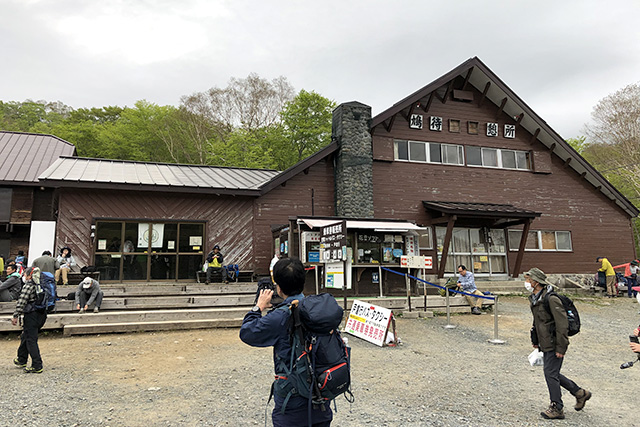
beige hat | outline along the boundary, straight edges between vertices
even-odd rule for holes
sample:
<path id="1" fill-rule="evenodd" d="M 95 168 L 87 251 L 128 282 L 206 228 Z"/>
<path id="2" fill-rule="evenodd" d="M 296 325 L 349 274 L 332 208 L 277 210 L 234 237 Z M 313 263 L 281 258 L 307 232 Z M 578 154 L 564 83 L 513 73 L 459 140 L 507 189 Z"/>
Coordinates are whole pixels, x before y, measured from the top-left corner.
<path id="1" fill-rule="evenodd" d="M 533 280 L 543 285 L 549 285 L 551 284 L 546 281 L 547 277 L 546 274 L 541 270 L 537 268 L 533 267 L 535 268 L 532 268 L 528 271 L 524 273 L 524 277 L 529 277 Z"/>

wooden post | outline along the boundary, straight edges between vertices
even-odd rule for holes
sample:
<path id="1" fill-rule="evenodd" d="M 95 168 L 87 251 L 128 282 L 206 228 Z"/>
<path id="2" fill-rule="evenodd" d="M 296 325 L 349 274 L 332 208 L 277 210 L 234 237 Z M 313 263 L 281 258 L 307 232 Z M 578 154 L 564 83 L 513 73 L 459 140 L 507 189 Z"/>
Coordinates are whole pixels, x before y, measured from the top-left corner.
<path id="1" fill-rule="evenodd" d="M 408 306 L 409 312 L 413 311 L 412 310 L 411 303 L 411 298 L 410 281 L 408 275 L 408 273 L 405 273 L 405 278 L 407 294 Z"/>
<path id="2" fill-rule="evenodd" d="M 525 250 L 527 237 L 530 227 L 532 220 L 528 219 L 524 226 L 519 247 L 518 255 L 517 256 L 513 274 L 512 277 L 517 278 L 519 274 L 523 258 L 524 250 Z"/>
<path id="3" fill-rule="evenodd" d="M 448 253 L 449 246 L 451 241 L 453 228 L 456 218 L 455 214 L 448 219 L 447 229 L 443 246 L 442 257 L 440 262 L 438 274 L 438 278 L 442 278 L 444 275 L 445 269 Z"/>

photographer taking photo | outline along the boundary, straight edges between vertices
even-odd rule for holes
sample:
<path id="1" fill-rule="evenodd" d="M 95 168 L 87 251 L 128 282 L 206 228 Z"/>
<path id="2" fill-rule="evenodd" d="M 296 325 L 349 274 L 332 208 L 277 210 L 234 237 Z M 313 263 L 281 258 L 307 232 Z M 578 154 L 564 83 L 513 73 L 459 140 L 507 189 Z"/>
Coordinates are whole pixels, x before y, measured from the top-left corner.
<path id="1" fill-rule="evenodd" d="M 632 351 L 636 353 L 640 353 L 640 344 L 634 342 L 630 342 L 630 347 Z M 634 330 L 634 334 L 637 338 L 638 337 L 640 336 L 640 326 Z"/>

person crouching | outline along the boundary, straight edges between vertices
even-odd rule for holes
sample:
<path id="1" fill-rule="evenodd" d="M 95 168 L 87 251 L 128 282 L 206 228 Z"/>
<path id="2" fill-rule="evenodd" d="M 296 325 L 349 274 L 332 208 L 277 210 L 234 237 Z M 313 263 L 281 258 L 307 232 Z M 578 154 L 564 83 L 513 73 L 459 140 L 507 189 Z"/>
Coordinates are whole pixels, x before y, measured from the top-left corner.
<path id="1" fill-rule="evenodd" d="M 98 314 L 102 302 L 104 293 L 100 288 L 99 282 L 89 277 L 85 277 L 78 286 L 75 296 L 75 304 L 79 314 L 85 313 L 93 303 L 95 305 L 93 312 Z"/>

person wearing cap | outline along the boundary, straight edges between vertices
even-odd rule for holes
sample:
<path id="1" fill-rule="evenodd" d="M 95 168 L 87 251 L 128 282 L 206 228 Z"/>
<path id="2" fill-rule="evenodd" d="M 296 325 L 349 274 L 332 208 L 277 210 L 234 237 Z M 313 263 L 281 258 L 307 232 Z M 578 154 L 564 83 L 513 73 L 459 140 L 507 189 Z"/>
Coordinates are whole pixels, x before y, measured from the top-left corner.
<path id="1" fill-rule="evenodd" d="M 68 247 L 63 247 L 60 252 L 60 254 L 57 258 L 57 260 L 59 267 L 55 272 L 55 279 L 56 285 L 62 276 L 63 285 L 68 285 L 68 272 L 76 265 L 75 260 L 71 254 L 71 249 Z"/>
<path id="2" fill-rule="evenodd" d="M 78 287 L 75 294 L 75 301 L 74 303 L 79 314 L 85 313 L 94 302 L 95 306 L 93 312 L 98 314 L 104 295 L 100 288 L 99 282 L 89 277 L 85 277 L 81 282 Z"/>
<path id="3" fill-rule="evenodd" d="M 606 297 L 611 298 L 617 296 L 617 292 L 615 288 L 615 272 L 611 264 L 607 258 L 603 257 L 597 257 L 596 262 L 601 262 L 601 268 L 598 269 L 599 272 L 603 272 L 606 277 L 606 289 L 607 293 Z"/>
<path id="4" fill-rule="evenodd" d="M 459 275 L 457 284 L 459 289 L 468 294 L 483 295 L 477 288 L 475 282 L 473 273 L 469 272 L 464 265 L 458 265 L 458 271 Z M 464 295 L 468 303 L 471 307 L 471 313 L 475 315 L 481 315 L 482 302 L 482 298 L 473 297 L 468 295 Z"/>
<path id="5" fill-rule="evenodd" d="M 220 251 L 220 247 L 217 245 L 215 245 L 212 250 L 207 256 L 208 267 L 206 271 L 206 284 L 209 284 L 211 281 L 211 276 L 213 273 L 220 272 L 222 277 L 222 281 L 226 284 L 228 283 L 227 272 L 225 268 L 223 268 L 224 256 Z"/>
<path id="6" fill-rule="evenodd" d="M 569 391 L 576 399 L 575 410 L 579 411 L 583 409 L 587 400 L 591 399 L 592 393 L 580 387 L 573 381 L 560 373 L 563 361 L 569 344 L 568 333 L 568 320 L 566 311 L 560 298 L 555 294 L 547 295 L 553 291 L 553 286 L 547 282 L 547 276 L 539 268 L 533 268 L 525 273 L 525 288 L 532 293 L 529 297 L 530 305 L 533 316 L 533 326 L 531 330 L 531 339 L 533 347 L 539 349 L 544 354 L 544 374 L 551 401 L 549 408 L 540 414 L 544 419 L 565 419 L 561 394 L 561 386 Z M 548 306 L 544 305 L 547 298 Z"/>
<path id="7" fill-rule="evenodd" d="M 639 268 L 639 264 L 638 260 L 632 260 L 631 262 L 615 266 L 613 266 L 613 270 L 625 267 L 624 268 L 625 270 L 624 275 L 627 286 L 627 293 L 629 298 L 636 297 L 637 292 L 632 289 L 633 287 L 637 286 L 637 275 Z"/>

